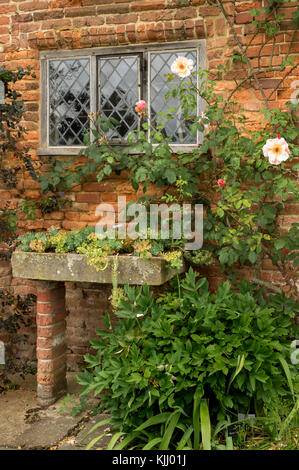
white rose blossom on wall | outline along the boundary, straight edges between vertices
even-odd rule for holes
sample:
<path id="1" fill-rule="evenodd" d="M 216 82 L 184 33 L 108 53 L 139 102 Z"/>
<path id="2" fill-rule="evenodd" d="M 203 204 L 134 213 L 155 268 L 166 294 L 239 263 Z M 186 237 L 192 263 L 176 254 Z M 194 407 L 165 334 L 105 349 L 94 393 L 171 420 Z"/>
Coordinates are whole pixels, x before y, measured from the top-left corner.
<path id="1" fill-rule="evenodd" d="M 171 68 L 171 72 L 177 75 L 181 78 L 184 78 L 190 75 L 193 68 L 194 64 L 193 60 L 182 56 L 180 56 L 172 63 Z"/>
<path id="2" fill-rule="evenodd" d="M 263 147 L 263 153 L 265 157 L 269 158 L 269 162 L 274 165 L 278 165 L 285 161 L 289 158 L 290 153 L 288 144 L 284 139 L 277 135 L 277 137 L 273 139 L 268 139 L 266 143 Z"/>

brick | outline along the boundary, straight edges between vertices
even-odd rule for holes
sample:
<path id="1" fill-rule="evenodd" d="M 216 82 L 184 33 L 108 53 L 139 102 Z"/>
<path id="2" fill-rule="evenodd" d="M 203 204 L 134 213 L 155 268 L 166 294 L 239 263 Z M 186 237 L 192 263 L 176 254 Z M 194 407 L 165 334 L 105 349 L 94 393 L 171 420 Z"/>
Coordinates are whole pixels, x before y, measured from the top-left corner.
<path id="1" fill-rule="evenodd" d="M 57 324 L 49 326 L 37 326 L 37 336 L 43 338 L 50 338 L 57 335 L 57 336 L 64 332 L 66 324 L 65 321 L 59 321 Z"/>
<path id="2" fill-rule="evenodd" d="M 80 220 L 80 212 L 67 212 L 64 214 L 66 219 L 69 220 L 73 221 L 78 220 Z"/>
<path id="3" fill-rule="evenodd" d="M 38 292 L 38 301 L 41 302 L 48 302 L 59 301 L 60 299 L 64 299 L 65 295 L 65 290 L 64 286 L 61 286 L 61 287 L 53 289 L 54 290 L 47 290 L 43 292 L 41 291 Z"/>
<path id="4" fill-rule="evenodd" d="M 95 16 L 96 14 L 96 9 L 95 7 L 83 8 L 75 8 L 69 7 L 71 8 L 65 8 L 64 11 L 65 17 L 72 17 L 91 16 Z"/>
<path id="5" fill-rule="evenodd" d="M 87 224 L 86 222 L 68 221 L 67 220 L 62 222 L 62 227 L 67 230 L 70 230 L 78 228 L 83 228 L 87 226 Z"/>
<path id="6" fill-rule="evenodd" d="M 114 24 L 119 24 L 136 23 L 138 19 L 138 16 L 135 14 L 124 14 L 122 15 L 118 15 L 110 16 L 106 18 L 106 24 L 111 24 L 116 25 Z"/>
<path id="7" fill-rule="evenodd" d="M 132 12 L 137 11 L 154 10 L 159 9 L 163 9 L 165 5 L 164 0 L 156 0 L 152 1 L 143 1 L 136 3 L 131 4 L 130 8 Z"/>
<path id="8" fill-rule="evenodd" d="M 90 191 L 107 192 L 111 192 L 115 189 L 114 188 L 112 184 L 94 183 L 87 183 L 83 185 L 83 190 L 86 191 Z"/>
<path id="9" fill-rule="evenodd" d="M 37 387 L 38 399 L 41 403 L 42 404 L 51 404 L 60 396 L 60 392 L 62 391 L 66 391 L 67 383 L 66 385 L 66 380 L 65 378 L 60 380 L 58 383 L 51 385 L 38 384 Z"/>
<path id="10" fill-rule="evenodd" d="M 1 6 L 0 4 L 0 14 L 5 14 L 13 12 L 15 12 L 16 8 L 16 6 L 14 5 L 3 5 Z"/>
<path id="11" fill-rule="evenodd" d="M 0 35 L 9 34 L 10 30 L 11 29 L 7 26 L 0 26 Z"/>
<path id="12" fill-rule="evenodd" d="M 55 347 L 46 349 L 37 348 L 36 352 L 37 358 L 38 359 L 42 359 L 47 360 L 56 358 L 60 356 L 66 352 L 66 346 L 64 343 Z"/>
<path id="13" fill-rule="evenodd" d="M 282 54 L 286 54 L 288 52 L 289 48 L 289 44 L 282 44 L 278 47 L 280 48 L 280 53 Z M 299 53 L 299 43 L 297 42 L 298 43 L 293 43 L 290 49 L 290 53 Z"/>
<path id="14" fill-rule="evenodd" d="M 236 8 L 236 12 L 242 12 L 246 11 L 246 12 L 253 9 L 257 9 L 261 7 L 260 6 L 258 2 L 240 2 L 234 7 Z"/>
<path id="15" fill-rule="evenodd" d="M 84 213 L 80 214 L 80 220 L 88 222 L 92 222 L 96 223 L 99 219 L 99 217 L 95 215 L 87 213 Z"/>
<path id="16" fill-rule="evenodd" d="M 3 16 L 1 17 L 0 18 L 0 25 L 9 25 L 10 21 L 10 18 L 7 16 Z"/>
<path id="17" fill-rule="evenodd" d="M 58 334 L 54 337 L 37 337 L 37 348 L 46 349 L 51 349 L 63 344 L 65 340 L 65 336 L 64 331 L 60 333 L 62 334 Z"/>
<path id="18" fill-rule="evenodd" d="M 77 202 L 80 202 L 85 203 L 83 202 L 92 203 L 99 203 L 100 201 L 100 195 L 99 193 L 95 193 L 89 192 L 91 193 L 78 193 L 76 197 Z"/>
<path id="19" fill-rule="evenodd" d="M 60 220 L 64 219 L 64 213 L 62 212 L 54 211 L 49 214 L 45 214 L 44 219 L 45 217 L 45 220 L 49 219 L 56 220 Z"/>
<path id="20" fill-rule="evenodd" d="M 34 11 L 46 9 L 48 8 L 48 2 L 46 1 L 31 1 L 27 2 L 22 2 L 19 6 L 19 10 L 22 11 Z"/>
<path id="21" fill-rule="evenodd" d="M 54 359 L 46 360 L 41 360 L 43 359 L 38 360 L 38 373 L 41 374 L 50 372 L 51 373 L 58 370 L 62 367 L 64 367 L 66 363 L 66 354 L 64 354 Z"/>
<path id="22" fill-rule="evenodd" d="M 130 4 L 116 4 L 114 5 L 110 4 L 106 4 L 108 5 L 103 5 L 97 6 L 97 15 L 111 14 L 116 13 L 120 14 L 121 13 L 128 13 L 130 8 L 129 5 Z"/>
<path id="23" fill-rule="evenodd" d="M 55 312 L 55 314 L 40 314 L 39 310 L 38 312 L 37 310 L 36 320 L 36 324 L 39 326 L 50 326 L 55 324 L 62 320 L 64 320 L 66 316 L 66 312 L 64 308 L 63 310 Z"/>
<path id="24" fill-rule="evenodd" d="M 55 10 L 49 11 L 48 9 L 47 11 L 35 12 L 33 13 L 33 17 L 34 21 L 40 21 L 50 19 L 54 19 L 63 18 L 64 14 L 64 11 L 61 9 L 57 9 Z"/>
<path id="25" fill-rule="evenodd" d="M 38 295 L 37 306 L 37 312 L 43 314 L 48 314 L 57 312 L 62 310 L 65 306 L 65 299 L 63 298 L 57 300 L 42 302 L 39 300 L 39 296 Z"/>
<path id="26" fill-rule="evenodd" d="M 195 18 L 197 15 L 196 9 L 192 7 L 188 7 L 190 8 L 185 8 L 177 10 L 174 17 L 175 19 L 179 20 L 191 18 Z"/>
<path id="27" fill-rule="evenodd" d="M 249 13 L 240 13 L 236 15 L 236 19 L 235 20 L 236 24 L 242 24 L 251 23 L 253 20 L 253 18 L 251 14 Z"/>
<path id="28" fill-rule="evenodd" d="M 117 194 L 115 193 L 103 193 L 101 196 L 102 201 L 105 202 L 116 202 L 117 200 Z"/>
<path id="29" fill-rule="evenodd" d="M 57 294 L 61 295 L 62 293 L 61 289 L 63 289 L 64 288 L 63 283 L 59 282 L 51 281 L 35 281 L 35 286 L 39 296 L 41 295 L 41 293 L 49 294 L 53 296 Z M 38 299 L 42 301 L 46 301 L 48 300 L 46 297 L 44 300 L 43 296 Z"/>
<path id="30" fill-rule="evenodd" d="M 200 16 L 204 17 L 209 16 L 215 16 L 219 15 L 219 11 L 218 7 L 214 6 L 202 6 L 204 7 L 199 7 L 198 11 Z"/>
<path id="31" fill-rule="evenodd" d="M 64 364 L 60 369 L 56 370 L 52 373 L 37 373 L 37 380 L 38 384 L 52 385 L 56 384 L 62 380 L 64 380 L 65 375 L 66 371 L 66 367 Z"/>
<path id="32" fill-rule="evenodd" d="M 278 84 L 280 81 L 279 79 L 275 79 L 271 78 L 273 79 L 260 79 L 260 83 L 263 89 L 269 89 L 273 90 Z"/>

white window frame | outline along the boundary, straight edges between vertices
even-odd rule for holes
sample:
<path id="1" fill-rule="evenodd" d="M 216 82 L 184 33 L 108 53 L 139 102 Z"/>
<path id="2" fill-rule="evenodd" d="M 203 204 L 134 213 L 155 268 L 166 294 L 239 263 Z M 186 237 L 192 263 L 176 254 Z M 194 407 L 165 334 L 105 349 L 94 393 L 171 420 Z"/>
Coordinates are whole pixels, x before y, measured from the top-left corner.
<path id="1" fill-rule="evenodd" d="M 147 64 L 148 64 L 147 73 L 143 73 L 143 80 L 147 80 L 143 84 L 143 89 L 145 93 L 141 98 L 148 102 L 148 92 L 149 88 L 150 66 L 150 53 L 161 52 L 167 51 L 172 52 L 197 49 L 198 68 L 206 69 L 206 39 L 164 43 L 159 44 L 155 43 L 139 45 L 132 45 L 126 46 L 93 48 L 62 51 L 46 51 L 40 53 L 41 67 L 41 126 L 40 147 L 37 151 L 39 155 L 77 155 L 85 146 L 49 146 L 49 84 L 48 80 L 49 74 L 49 60 L 60 60 L 89 58 L 90 62 L 90 113 L 96 113 L 97 109 L 98 83 L 98 58 L 102 56 L 119 56 L 127 54 L 143 54 Z M 202 141 L 203 133 L 198 133 L 197 144 L 171 144 L 171 148 L 175 151 L 181 150 L 186 151 L 199 147 Z M 205 104 L 203 100 L 199 97 L 198 102 L 198 113 L 204 110 Z"/>

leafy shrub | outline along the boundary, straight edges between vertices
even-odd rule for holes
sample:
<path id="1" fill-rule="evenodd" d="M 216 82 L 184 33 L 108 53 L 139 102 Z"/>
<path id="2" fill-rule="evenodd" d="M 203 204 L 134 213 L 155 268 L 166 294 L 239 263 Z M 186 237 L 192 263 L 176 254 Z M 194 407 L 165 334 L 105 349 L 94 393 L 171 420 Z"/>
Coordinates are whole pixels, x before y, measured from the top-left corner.
<path id="1" fill-rule="evenodd" d="M 295 378 L 294 366 L 288 364 L 290 342 L 288 338 L 292 325 L 291 320 L 299 306 L 282 294 L 272 296 L 267 301 L 259 289 L 255 294 L 247 281 L 241 281 L 238 294 L 232 289 L 227 281 L 221 284 L 215 294 L 210 294 L 207 279 L 196 279 L 196 274 L 191 268 L 183 281 L 172 281 L 172 289 L 158 298 L 154 297 L 148 286 L 125 287 L 126 300 L 121 300 L 119 309 L 115 314 L 121 319 L 113 329 L 107 316 L 108 330 L 97 330 L 98 338 L 90 341 L 97 354 L 85 356 L 88 369 L 77 378 L 83 387 L 82 394 L 93 391 L 95 395 L 101 394 L 102 408 L 112 414 L 112 423 L 122 431 L 129 432 L 151 417 L 160 413 L 178 411 L 191 417 L 195 392 L 199 399 L 208 399 L 211 419 L 223 419 L 227 414 L 247 413 L 253 410 L 258 414 L 271 407 L 273 401 L 288 394 L 288 382 L 282 366 Z"/>

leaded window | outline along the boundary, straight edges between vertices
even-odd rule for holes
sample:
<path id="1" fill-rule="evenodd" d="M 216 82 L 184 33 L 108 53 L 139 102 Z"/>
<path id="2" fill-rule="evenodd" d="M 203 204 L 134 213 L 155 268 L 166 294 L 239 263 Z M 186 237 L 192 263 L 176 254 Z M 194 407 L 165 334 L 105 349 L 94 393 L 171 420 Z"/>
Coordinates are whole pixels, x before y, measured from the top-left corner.
<path id="1" fill-rule="evenodd" d="M 99 58 L 98 63 L 99 84 L 98 89 L 98 107 L 107 118 L 113 118 L 120 122 L 118 126 L 107 135 L 111 140 L 120 141 L 124 141 L 130 132 L 137 129 L 138 125 L 138 118 L 137 114 L 134 110 L 134 104 L 139 100 L 140 94 L 140 63 L 141 57 L 135 56 L 113 57 Z"/>
<path id="2" fill-rule="evenodd" d="M 182 79 L 176 76 L 170 84 L 165 76 L 170 70 L 171 65 L 178 56 L 183 56 L 194 61 L 194 71 L 200 66 L 205 67 L 205 40 L 188 42 L 158 45 L 122 47 L 111 49 L 92 49 L 76 51 L 41 53 L 42 65 L 42 132 L 40 153 L 77 153 L 84 145 L 84 135 L 90 131 L 89 114 L 99 111 L 106 117 L 115 119 L 120 123 L 107 135 L 112 143 L 125 144 L 129 134 L 141 125 L 134 108 L 137 101 L 143 98 L 147 103 L 148 119 L 157 124 L 161 113 L 170 108 L 178 108 L 172 119 L 167 121 L 164 133 L 175 147 L 199 145 L 202 135 L 192 135 L 189 131 L 189 124 L 184 119 L 178 99 L 171 96 L 166 101 L 165 93 Z M 198 101 L 198 113 L 203 110 L 204 103 Z"/>
<path id="3" fill-rule="evenodd" d="M 150 52 L 150 77 L 149 81 L 150 99 L 150 118 L 156 125 L 159 117 L 159 113 L 171 108 L 178 108 L 174 119 L 165 121 L 166 126 L 165 131 L 166 137 L 170 138 L 174 144 L 197 144 L 197 136 L 192 136 L 189 131 L 188 127 L 188 123 L 184 120 L 182 110 L 178 100 L 170 96 L 166 101 L 165 94 L 182 80 L 176 76 L 173 81 L 169 83 L 165 78 L 165 74 L 169 73 L 171 65 L 178 56 L 183 56 L 194 61 L 194 70 L 197 69 L 197 50 L 180 50 L 169 52 Z"/>
<path id="4" fill-rule="evenodd" d="M 49 61 L 49 146 L 82 145 L 84 135 L 88 130 L 89 126 L 88 115 L 90 111 L 90 74 L 89 59 L 73 59 L 69 60 L 53 60 Z"/>

